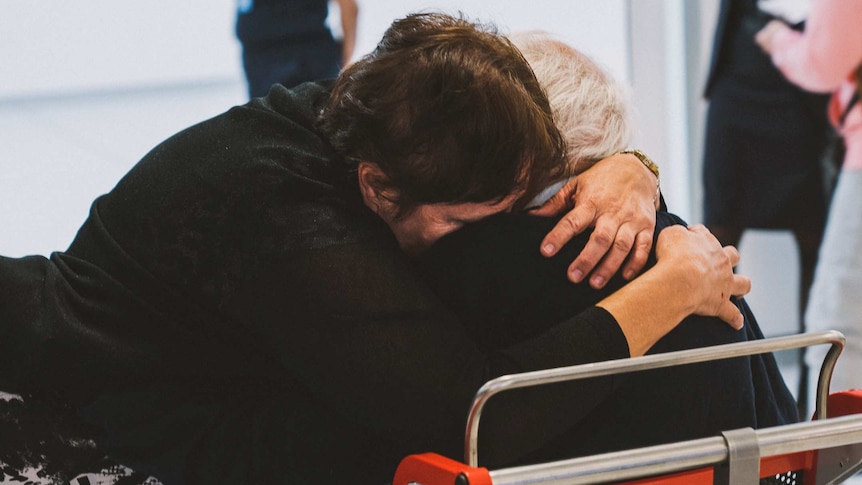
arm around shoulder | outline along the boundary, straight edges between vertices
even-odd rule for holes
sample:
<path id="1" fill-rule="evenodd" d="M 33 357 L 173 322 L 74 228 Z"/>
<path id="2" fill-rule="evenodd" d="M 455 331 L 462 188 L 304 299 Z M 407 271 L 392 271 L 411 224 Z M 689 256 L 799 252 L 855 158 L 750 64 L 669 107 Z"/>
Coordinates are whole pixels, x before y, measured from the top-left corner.
<path id="1" fill-rule="evenodd" d="M 632 356 L 642 355 L 656 342 L 690 314 L 717 316 L 738 330 L 743 325 L 743 318 L 737 307 L 731 302 L 730 297 L 746 294 L 750 289 L 750 279 L 734 274 L 732 269 L 739 259 L 739 255 L 735 248 L 728 246 L 723 248 L 707 229 L 700 225 L 689 228 L 682 226 L 670 226 L 660 233 L 657 245 L 657 264 L 624 287 L 597 304 L 613 315 L 626 337 Z"/>

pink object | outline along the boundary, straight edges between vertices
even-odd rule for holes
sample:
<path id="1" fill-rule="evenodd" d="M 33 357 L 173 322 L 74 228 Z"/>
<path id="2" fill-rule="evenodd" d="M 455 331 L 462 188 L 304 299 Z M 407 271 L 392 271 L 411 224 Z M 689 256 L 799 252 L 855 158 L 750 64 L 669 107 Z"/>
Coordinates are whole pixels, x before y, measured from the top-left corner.
<path id="1" fill-rule="evenodd" d="M 817 92 L 833 92 L 829 108 L 829 119 L 836 125 L 856 87 L 851 78 L 853 72 L 862 60 L 862 0 L 815 0 L 803 33 L 788 28 L 778 32 L 773 39 L 771 56 L 774 63 L 788 79 L 806 90 Z M 848 146 L 842 170 L 862 170 L 862 106 L 857 103 L 839 129 Z"/>

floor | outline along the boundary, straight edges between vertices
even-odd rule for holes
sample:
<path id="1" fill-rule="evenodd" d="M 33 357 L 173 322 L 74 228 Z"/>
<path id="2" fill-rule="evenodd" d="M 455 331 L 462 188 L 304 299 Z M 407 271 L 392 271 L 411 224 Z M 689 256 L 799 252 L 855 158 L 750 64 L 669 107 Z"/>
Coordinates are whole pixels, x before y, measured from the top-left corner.
<path id="1" fill-rule="evenodd" d="M 209 84 L 138 91 L 37 99 L 0 100 L 0 163 L 3 169 L 0 184 L 0 253 L 6 256 L 43 255 L 65 248 L 86 216 L 91 200 L 109 190 L 123 174 L 154 145 L 182 128 L 217 114 L 231 106 L 245 101 L 245 88 L 239 81 Z M 794 394 L 799 373 L 795 355 L 788 352 L 778 355 L 785 378 Z M 862 485 L 862 478 L 849 482 Z"/>

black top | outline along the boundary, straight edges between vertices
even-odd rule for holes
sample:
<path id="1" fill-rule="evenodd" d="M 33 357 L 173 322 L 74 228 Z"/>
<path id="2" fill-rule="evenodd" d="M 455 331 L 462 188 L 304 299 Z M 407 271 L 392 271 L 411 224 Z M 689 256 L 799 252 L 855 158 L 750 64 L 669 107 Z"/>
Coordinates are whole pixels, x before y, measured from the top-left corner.
<path id="1" fill-rule="evenodd" d="M 722 0 L 719 12 L 714 38 L 713 49 L 705 90 L 705 96 L 709 97 L 716 82 L 720 80 L 758 92 L 776 99 L 782 99 L 787 102 L 798 102 L 798 97 L 804 97 L 807 93 L 785 79 L 781 72 L 776 68 L 771 59 L 755 41 L 756 34 L 770 21 L 776 18 L 757 8 L 757 0 Z M 791 26 L 798 30 L 804 29 L 804 22 Z M 815 99 L 822 99 L 822 95 L 811 95 Z"/>
<path id="2" fill-rule="evenodd" d="M 106 195 L 99 197 L 69 249 L 44 258 L 0 259 L 0 390 L 59 396 L 80 407 L 84 415 L 103 430 L 98 443 L 120 461 L 167 483 L 382 483 L 391 479 L 399 459 L 410 453 L 435 451 L 461 459 L 465 420 L 472 397 L 482 383 L 500 374 L 628 356 L 624 335 L 608 312 L 592 307 L 529 340 L 481 351 L 415 272 L 386 225 L 360 201 L 355 172 L 334 154 L 314 125 L 328 91 L 324 85 L 307 84 L 291 91 L 277 85 L 268 95 L 176 134 L 150 152 Z M 503 464 L 514 461 L 547 442 L 557 429 L 571 426 L 611 390 L 612 381 L 548 395 L 540 410 L 527 399 L 511 398 L 483 423 L 483 433 L 501 446 L 484 448 L 483 457 Z"/>
<path id="3" fill-rule="evenodd" d="M 758 9 L 756 0 L 721 0 L 712 53 L 704 94 L 710 100 L 706 123 L 703 171 L 704 203 L 704 223 L 711 227 L 786 229 L 811 233 L 813 237 L 825 224 L 828 199 L 823 183 L 827 178 L 822 160 L 829 134 L 834 132 L 826 117 L 827 95 L 806 92 L 786 79 L 755 41 L 755 34 L 774 17 Z M 801 30 L 803 24 L 793 26 Z"/>
<path id="4" fill-rule="evenodd" d="M 521 214 L 500 214 L 467 226 L 437 242 L 421 259 L 421 267 L 432 287 L 463 320 L 469 333 L 486 352 L 541 334 L 554 322 L 588 308 L 626 283 L 618 274 L 602 290 L 594 290 L 587 284 L 572 284 L 566 278 L 566 268 L 589 240 L 589 232 L 577 236 L 554 258 L 545 258 L 535 251 L 556 220 Z M 543 461 L 715 435 L 722 431 L 746 427 L 766 427 L 797 421 L 795 401 L 785 385 L 773 356 L 768 354 L 630 374 L 606 400 L 592 400 L 596 407 L 574 427 L 560 430 L 561 436 L 526 461 Z M 736 302 L 745 317 L 745 327 L 738 332 L 716 317 L 690 316 L 652 347 L 648 353 L 657 353 L 764 338 L 745 301 L 740 299 Z M 684 223 L 672 214 L 658 212 L 656 235 L 666 226 Z M 656 264 L 653 250 L 646 268 Z"/>
<path id="5" fill-rule="evenodd" d="M 331 39 L 331 33 L 325 22 L 328 14 L 328 0 L 254 0 L 251 10 L 238 12 L 236 26 L 236 35 L 245 47 L 261 44 L 267 45 L 293 42 L 304 39 L 322 38 Z"/>

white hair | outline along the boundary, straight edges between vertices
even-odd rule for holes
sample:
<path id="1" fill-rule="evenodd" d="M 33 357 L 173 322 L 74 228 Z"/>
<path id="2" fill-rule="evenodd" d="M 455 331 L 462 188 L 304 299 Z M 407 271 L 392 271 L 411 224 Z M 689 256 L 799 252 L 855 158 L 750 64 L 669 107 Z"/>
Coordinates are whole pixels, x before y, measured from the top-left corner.
<path id="1" fill-rule="evenodd" d="M 541 31 L 518 32 L 510 36 L 511 40 L 521 51 L 531 66 L 540 84 L 546 92 L 557 125 L 564 137 L 568 153 L 568 175 L 574 175 L 588 168 L 601 159 L 629 147 L 632 134 L 632 118 L 627 87 L 618 82 L 587 56 L 566 44 Z"/>

